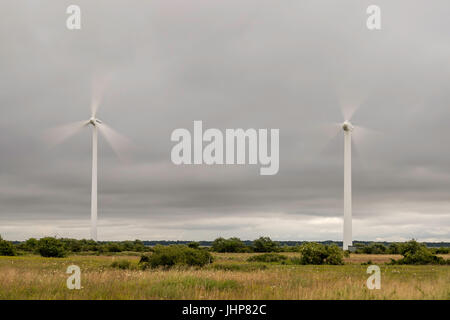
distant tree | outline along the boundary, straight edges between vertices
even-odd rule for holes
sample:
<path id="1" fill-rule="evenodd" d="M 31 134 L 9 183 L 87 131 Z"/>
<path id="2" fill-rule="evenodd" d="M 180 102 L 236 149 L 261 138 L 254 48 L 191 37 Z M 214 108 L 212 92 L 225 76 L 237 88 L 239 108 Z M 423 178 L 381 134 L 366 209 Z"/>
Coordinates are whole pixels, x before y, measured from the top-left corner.
<path id="1" fill-rule="evenodd" d="M 300 251 L 301 255 L 300 262 L 302 264 L 309 265 L 307 264 L 316 265 L 321 265 L 325 264 L 334 265 L 338 265 L 343 264 L 343 252 L 340 248 L 335 245 L 325 245 L 317 243 L 312 242 L 308 243 L 305 243 L 300 246 Z"/>
<path id="2" fill-rule="evenodd" d="M 139 264 L 140 268 L 144 269 L 161 267 L 166 268 L 170 268 L 176 266 L 190 266 L 201 267 L 212 262 L 214 257 L 207 251 L 190 248 L 184 245 L 171 245 L 167 246 L 157 245 L 153 249 L 153 253 L 150 255 L 142 255 Z"/>
<path id="3" fill-rule="evenodd" d="M 119 252 L 124 251 L 124 247 L 119 243 L 111 242 L 113 243 L 108 243 L 106 246 L 106 251 L 111 252 Z"/>
<path id="4" fill-rule="evenodd" d="M 435 254 L 449 254 L 450 252 L 450 247 L 437 247 L 439 248 L 434 248 L 433 251 Z"/>
<path id="5" fill-rule="evenodd" d="M 69 239 L 65 238 L 67 239 L 60 239 L 64 244 L 65 250 L 72 252 L 78 252 L 82 251 L 82 245 L 80 241 L 76 239 Z"/>
<path id="6" fill-rule="evenodd" d="M 137 238 L 134 242 L 134 251 L 141 252 L 147 251 L 147 248 L 141 240 L 137 240 Z"/>
<path id="7" fill-rule="evenodd" d="M 195 249 L 199 249 L 200 245 L 198 242 L 190 242 L 189 244 L 188 242 L 188 247 L 191 248 Z"/>
<path id="8" fill-rule="evenodd" d="M 248 251 L 248 249 L 242 241 L 238 238 L 234 237 L 227 239 L 221 237 L 214 240 L 212 246 L 212 250 L 218 252 L 244 252 Z"/>
<path id="9" fill-rule="evenodd" d="M 253 250 L 256 252 L 275 252 L 280 250 L 279 245 L 278 243 L 273 241 L 268 237 L 261 237 L 253 241 Z"/>
<path id="10" fill-rule="evenodd" d="M 0 256 L 13 256 L 16 254 L 14 245 L 9 241 L 3 240 L 0 236 Z"/>
<path id="11" fill-rule="evenodd" d="M 374 254 L 385 254 L 388 250 L 388 249 L 385 245 L 378 243 L 371 243 L 371 244 L 363 246 L 358 247 L 357 252 L 357 253 Z"/>
<path id="12" fill-rule="evenodd" d="M 27 251 L 33 252 L 37 250 L 38 246 L 38 240 L 34 238 L 30 238 L 24 242 L 25 246 L 25 247 Z"/>
<path id="13" fill-rule="evenodd" d="M 391 264 L 407 264 L 416 265 L 439 264 L 450 264 L 450 259 L 446 260 L 441 257 L 437 256 L 431 252 L 431 250 L 427 248 L 425 244 L 419 243 L 414 239 L 401 245 L 400 251 L 403 256 L 404 257 L 398 260 L 391 259 Z"/>
<path id="14" fill-rule="evenodd" d="M 38 244 L 38 251 L 41 256 L 46 257 L 62 257 L 66 256 L 66 252 L 65 247 L 62 241 L 52 237 L 47 237 L 39 239 Z"/>
<path id="15" fill-rule="evenodd" d="M 401 244 L 399 243 L 391 243 L 388 247 L 387 253 L 388 252 L 390 254 L 401 254 Z"/>

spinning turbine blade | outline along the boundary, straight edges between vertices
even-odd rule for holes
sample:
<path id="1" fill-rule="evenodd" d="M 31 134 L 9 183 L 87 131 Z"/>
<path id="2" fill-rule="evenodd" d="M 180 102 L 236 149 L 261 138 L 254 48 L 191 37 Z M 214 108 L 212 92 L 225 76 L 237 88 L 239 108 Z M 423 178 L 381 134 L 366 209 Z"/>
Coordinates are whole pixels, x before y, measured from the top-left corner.
<path id="1" fill-rule="evenodd" d="M 364 102 L 368 96 L 361 90 L 357 90 L 353 87 L 342 88 L 337 90 L 337 98 L 339 102 L 340 107 L 344 122 L 345 121 L 351 121 L 354 115 Z"/>
<path id="2" fill-rule="evenodd" d="M 330 124 L 324 125 L 322 128 L 322 130 L 328 139 L 328 140 L 332 140 L 341 132 L 342 128 L 342 124 L 340 123 L 332 123 Z"/>
<path id="3" fill-rule="evenodd" d="M 341 104 L 341 109 L 342 115 L 344 120 L 346 120 L 350 121 L 357 110 L 359 109 L 360 105 L 352 104 L 343 104 L 342 106 Z"/>
<path id="4" fill-rule="evenodd" d="M 380 132 L 364 127 L 354 125 L 354 129 L 353 138 L 356 144 L 361 144 L 363 140 L 369 139 L 372 137 L 374 137 L 381 134 Z"/>
<path id="5" fill-rule="evenodd" d="M 335 144 L 335 140 L 341 132 L 342 128 L 342 124 L 338 123 L 332 123 L 326 125 L 320 126 L 320 130 L 322 134 L 324 143 L 319 143 L 319 150 L 318 148 L 319 153 L 324 154 L 328 153 L 328 151 L 334 149 L 331 147 Z"/>
<path id="6" fill-rule="evenodd" d="M 79 121 L 57 127 L 47 130 L 44 134 L 44 139 L 51 145 L 56 145 L 62 143 L 62 142 L 75 134 L 79 131 L 90 122 L 88 121 Z"/>
<path id="7" fill-rule="evenodd" d="M 126 155 L 129 153 L 131 144 L 130 140 L 113 129 L 104 123 L 101 123 L 98 127 L 100 132 L 105 138 L 108 142 L 118 157 L 122 160 L 127 159 Z"/>
<path id="8" fill-rule="evenodd" d="M 109 82 L 110 78 L 109 76 L 107 77 L 99 78 L 95 78 L 92 82 L 92 87 L 91 108 L 91 117 L 95 118 L 98 108 L 101 103 L 102 102 L 105 90 Z"/>

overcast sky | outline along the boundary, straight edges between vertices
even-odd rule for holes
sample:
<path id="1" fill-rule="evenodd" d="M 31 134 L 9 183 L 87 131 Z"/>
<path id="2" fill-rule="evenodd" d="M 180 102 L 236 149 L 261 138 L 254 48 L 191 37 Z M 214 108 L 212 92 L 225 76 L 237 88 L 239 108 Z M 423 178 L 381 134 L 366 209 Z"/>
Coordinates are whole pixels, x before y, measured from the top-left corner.
<path id="1" fill-rule="evenodd" d="M 61 237 L 88 238 L 90 221 L 91 134 L 88 128 L 53 149 L 41 138 L 46 129 L 90 117 L 91 81 L 95 75 L 112 74 L 97 116 L 134 142 L 130 160 L 124 162 L 118 159 L 102 137 L 99 142 L 99 240 L 147 239 L 210 240 L 219 236 L 252 239 L 262 235 L 278 240 L 341 240 L 343 208 L 343 134 L 329 140 L 333 123 L 343 121 L 341 107 L 360 105 L 352 120 L 355 124 L 372 129 L 372 133 L 354 131 L 355 149 L 353 157 L 353 235 L 358 240 L 395 240 L 450 241 L 450 4 L 448 0 L 420 1 L 334 1 L 270 0 L 48 1 L 1 0 L 0 10 L 0 234 L 9 241 L 56 234 Z M 275 128 L 280 130 L 280 170 L 276 176 L 260 176 L 258 165 L 207 166 L 175 166 L 170 159 L 172 130 L 185 127 L 192 132 L 194 120 L 202 120 L 204 128 Z M 371 3 L 381 6 L 382 30 L 370 32 L 366 27 L 366 9 Z M 66 7 L 71 4 L 81 5 L 82 30 L 70 31 L 66 28 Z"/>

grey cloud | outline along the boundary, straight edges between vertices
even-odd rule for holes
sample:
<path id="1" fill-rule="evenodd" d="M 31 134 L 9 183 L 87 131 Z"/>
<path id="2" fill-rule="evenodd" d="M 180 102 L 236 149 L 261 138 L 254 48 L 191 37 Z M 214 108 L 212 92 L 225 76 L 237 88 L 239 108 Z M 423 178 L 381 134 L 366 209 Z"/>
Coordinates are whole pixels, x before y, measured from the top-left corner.
<path id="1" fill-rule="evenodd" d="M 448 39 L 450 4 L 446 1 L 376 1 L 382 9 L 383 30 L 371 33 L 365 28 L 366 9 L 370 1 L 349 1 L 338 5 L 331 1 L 240 1 L 214 2 L 203 0 L 187 1 L 77 1 L 82 9 L 82 31 L 68 31 L 65 27 L 65 9 L 71 1 L 7 1 L 0 3 L 0 102 L 2 114 L 0 121 L 1 168 L 0 173 L 0 232 L 4 238 L 16 239 L 56 232 L 62 236 L 87 237 L 90 205 L 90 135 L 88 129 L 54 148 L 49 148 L 40 137 L 47 128 L 89 117 L 90 85 L 93 75 L 111 72 L 113 76 L 99 111 L 99 117 L 132 140 L 135 146 L 130 163 L 119 161 L 104 139 L 100 139 L 99 196 L 100 239 L 214 238 L 219 235 L 235 235 L 246 239 L 263 233 L 278 239 L 341 239 L 343 164 L 343 139 L 339 136 L 329 142 L 326 127 L 342 120 L 339 104 L 359 101 L 361 105 L 353 119 L 355 123 L 380 132 L 357 142 L 354 163 L 354 201 L 355 235 L 361 239 L 399 239 L 414 237 L 425 239 L 449 240 L 450 177 L 449 116 L 450 45 Z M 280 128 L 280 172 L 275 176 L 261 177 L 256 166 L 229 167 L 175 166 L 170 162 L 171 131 L 182 127 L 192 130 L 193 120 L 203 120 L 204 128 Z M 411 217 L 401 229 L 402 221 L 409 211 Z"/>

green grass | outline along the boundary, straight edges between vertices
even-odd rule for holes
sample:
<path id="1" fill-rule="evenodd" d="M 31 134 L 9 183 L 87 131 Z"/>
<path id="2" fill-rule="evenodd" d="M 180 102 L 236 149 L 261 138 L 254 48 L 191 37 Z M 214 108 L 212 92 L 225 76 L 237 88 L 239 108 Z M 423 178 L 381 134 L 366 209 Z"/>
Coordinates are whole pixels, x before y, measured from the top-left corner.
<path id="1" fill-rule="evenodd" d="M 450 266 L 421 266 L 387 265 L 391 256 L 369 255 L 352 255 L 343 266 L 319 266 L 253 262 L 246 261 L 252 254 L 215 254 L 215 262 L 203 268 L 174 268 L 170 270 L 159 269 L 142 271 L 136 267 L 140 256 L 71 256 L 64 258 L 44 258 L 37 256 L 0 257 L 0 299 L 445 299 L 450 300 Z M 366 288 L 367 266 L 360 263 L 370 260 L 381 267 L 381 290 L 370 290 Z M 67 275 L 66 270 L 71 263 L 81 267 L 81 290 L 69 290 L 66 286 Z M 131 268 L 121 269 L 110 267 L 115 261 L 117 266 L 126 264 L 123 260 L 129 261 Z M 285 253 L 289 258 L 296 257 L 297 253 Z"/>

